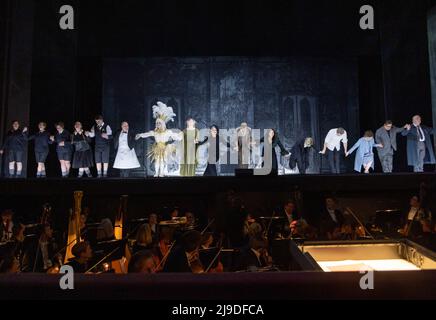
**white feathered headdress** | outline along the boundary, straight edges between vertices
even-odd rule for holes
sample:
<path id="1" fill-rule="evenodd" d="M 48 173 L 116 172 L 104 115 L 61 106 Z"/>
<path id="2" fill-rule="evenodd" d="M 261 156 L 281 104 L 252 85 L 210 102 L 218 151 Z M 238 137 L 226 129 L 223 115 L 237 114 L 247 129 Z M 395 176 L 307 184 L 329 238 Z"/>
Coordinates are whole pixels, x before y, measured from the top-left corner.
<path id="1" fill-rule="evenodd" d="M 173 112 L 173 107 L 169 107 L 165 104 L 159 101 L 152 107 L 153 111 L 153 117 L 156 119 L 160 119 L 167 123 L 170 121 L 174 121 L 174 117 L 177 115 Z"/>

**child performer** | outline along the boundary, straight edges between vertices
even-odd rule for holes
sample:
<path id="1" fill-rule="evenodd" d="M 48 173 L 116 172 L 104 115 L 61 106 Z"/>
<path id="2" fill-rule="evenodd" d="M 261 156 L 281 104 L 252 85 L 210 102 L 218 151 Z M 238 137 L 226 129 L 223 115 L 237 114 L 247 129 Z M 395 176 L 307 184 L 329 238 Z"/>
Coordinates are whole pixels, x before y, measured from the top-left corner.
<path id="1" fill-rule="evenodd" d="M 58 159 L 60 163 L 62 175 L 62 178 L 68 178 L 71 166 L 72 151 L 71 138 L 71 133 L 64 129 L 65 126 L 63 122 L 58 122 L 55 126 L 57 131 L 55 135 L 50 137 L 51 141 L 56 143 L 56 148 Z"/>
<path id="2" fill-rule="evenodd" d="M 74 133 L 72 136 L 72 143 L 74 146 L 74 151 L 73 162 L 72 167 L 75 169 L 79 169 L 78 178 L 82 178 L 85 172 L 88 177 L 92 177 L 91 173 L 89 168 L 93 166 L 93 160 L 91 148 L 89 144 L 89 139 L 84 133 L 81 122 L 77 121 L 74 126 Z"/>
<path id="3" fill-rule="evenodd" d="M 45 130 L 47 126 L 45 122 L 39 122 L 38 127 L 39 131 L 35 134 L 29 137 L 29 140 L 34 140 L 34 145 L 35 159 L 37 163 L 37 171 L 36 178 L 45 178 L 46 176 L 45 162 L 47 158 L 49 151 L 49 146 L 52 142 L 50 139 L 50 133 Z"/>
<path id="4" fill-rule="evenodd" d="M 7 150 L 7 157 L 9 165 L 9 177 L 14 178 L 21 177 L 22 171 L 22 163 L 24 155 L 27 145 L 27 126 L 22 129 L 20 127 L 20 123 L 16 120 L 12 122 L 12 127 L 10 131 L 8 131 L 4 144 L 0 150 L 0 154 L 3 154 L 5 149 Z M 15 163 L 16 165 L 16 171 L 15 168 Z"/>

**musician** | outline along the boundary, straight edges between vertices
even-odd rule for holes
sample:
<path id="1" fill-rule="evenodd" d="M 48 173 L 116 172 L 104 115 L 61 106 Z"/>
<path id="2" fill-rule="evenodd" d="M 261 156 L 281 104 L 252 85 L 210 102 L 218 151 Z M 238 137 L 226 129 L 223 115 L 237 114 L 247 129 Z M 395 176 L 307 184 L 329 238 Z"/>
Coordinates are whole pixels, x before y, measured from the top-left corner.
<path id="1" fill-rule="evenodd" d="M 191 212 L 186 212 L 185 215 L 185 217 L 187 220 L 185 227 L 185 228 L 190 229 L 195 229 L 196 227 L 196 220 L 195 215 Z"/>
<path id="2" fill-rule="evenodd" d="M 243 255 L 241 265 L 241 270 L 255 270 L 259 268 L 267 267 L 270 263 L 270 259 L 267 250 L 267 244 L 266 240 L 262 237 L 251 237 L 249 241 L 249 248 Z"/>
<path id="3" fill-rule="evenodd" d="M 20 271 L 20 265 L 18 259 L 14 256 L 16 255 L 11 254 L 3 258 L 0 263 L 0 273 L 9 273 L 7 274 L 19 273 Z"/>
<path id="4" fill-rule="evenodd" d="M 405 237 L 415 238 L 419 236 L 423 233 L 423 225 L 425 225 L 426 221 L 431 221 L 431 212 L 422 208 L 421 202 L 419 196 L 414 195 L 410 200 L 410 208 L 407 214 L 406 218 L 406 222 L 404 228 L 400 231 Z"/>
<path id="5" fill-rule="evenodd" d="M 173 231 L 171 228 L 167 227 L 162 227 L 159 234 L 159 241 L 157 245 L 157 249 L 155 253 L 157 257 L 161 260 L 166 256 L 173 240 Z"/>
<path id="6" fill-rule="evenodd" d="M 152 236 L 152 232 L 149 224 L 144 224 L 139 227 L 139 228 L 136 235 L 136 241 L 132 248 L 132 251 L 134 254 L 141 251 L 149 249 L 152 249 L 153 240 Z"/>
<path id="7" fill-rule="evenodd" d="M 75 244 L 72 249 L 72 253 L 74 257 L 74 258 L 70 260 L 67 264 L 68 265 L 72 267 L 73 267 L 74 272 L 79 273 L 85 273 L 88 269 L 89 268 L 88 264 L 90 260 L 93 256 L 93 253 L 90 244 L 86 241 L 82 241 Z"/>
<path id="8" fill-rule="evenodd" d="M 171 220 L 179 217 L 180 211 L 178 207 L 174 207 L 164 215 L 164 220 Z"/>
<path id="9" fill-rule="evenodd" d="M 17 237 L 20 231 L 23 227 L 23 226 L 18 224 L 14 219 L 14 213 L 13 211 L 8 209 L 9 210 L 5 210 L 1 213 L 0 236 L 0 242 L 4 242 L 17 240 Z"/>
<path id="10" fill-rule="evenodd" d="M 249 238 L 253 236 L 261 235 L 262 231 L 262 227 L 256 220 L 253 216 L 251 213 L 247 214 L 244 226 L 244 235 Z"/>
<path id="11" fill-rule="evenodd" d="M 301 215 L 298 213 L 296 203 L 290 199 L 285 201 L 282 207 L 275 210 L 275 216 L 282 217 L 284 218 L 278 223 L 280 224 L 275 224 L 272 228 L 272 232 L 273 234 L 278 232 L 282 234 L 282 236 L 286 237 L 290 235 L 290 226 L 293 221 L 301 220 Z"/>
<path id="12" fill-rule="evenodd" d="M 320 223 L 321 237 L 328 239 L 333 239 L 335 233 L 342 229 L 345 220 L 342 211 L 338 207 L 336 199 L 332 197 L 325 197 L 325 205 L 321 213 Z"/>
<path id="13" fill-rule="evenodd" d="M 148 274 L 157 272 L 156 271 L 156 265 L 154 257 L 152 251 L 148 250 L 141 250 L 143 251 L 139 251 L 132 256 L 129 262 L 128 267 L 128 273 L 148 273 Z"/>
<path id="14" fill-rule="evenodd" d="M 290 228 L 290 233 L 292 238 L 301 238 L 312 241 L 317 239 L 317 232 L 316 228 L 313 227 L 308 224 L 306 220 L 302 219 L 298 220 L 296 220 L 291 223 Z"/>
<path id="15" fill-rule="evenodd" d="M 148 224 L 151 230 L 152 237 L 152 241 L 155 245 L 159 240 L 159 234 L 158 221 L 158 217 L 156 213 L 150 213 L 148 217 Z"/>
<path id="16" fill-rule="evenodd" d="M 213 234 L 209 232 L 205 232 L 202 236 L 201 243 L 201 249 L 208 249 L 212 246 L 214 239 Z"/>
<path id="17" fill-rule="evenodd" d="M 37 247 L 33 246 L 26 255 L 30 259 L 26 261 L 28 262 L 27 269 L 28 271 L 39 272 L 45 272 L 55 265 L 60 258 L 54 254 L 57 252 L 58 248 L 57 244 L 53 235 L 53 229 L 49 224 L 45 224 L 42 231 L 37 243 Z"/>
<path id="18" fill-rule="evenodd" d="M 170 253 L 163 269 L 164 272 L 186 272 L 199 273 L 204 272 L 204 268 L 199 258 L 199 250 L 202 238 L 202 236 L 200 232 L 194 230 L 190 230 L 183 234 L 181 238 L 181 244 L 175 247 L 171 253 Z"/>

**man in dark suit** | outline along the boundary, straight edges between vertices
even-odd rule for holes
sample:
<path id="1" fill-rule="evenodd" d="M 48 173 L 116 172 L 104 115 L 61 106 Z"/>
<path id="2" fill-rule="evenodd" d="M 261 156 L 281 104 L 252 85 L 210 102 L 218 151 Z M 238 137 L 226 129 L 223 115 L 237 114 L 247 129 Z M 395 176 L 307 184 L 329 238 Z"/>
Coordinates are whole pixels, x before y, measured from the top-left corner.
<path id="1" fill-rule="evenodd" d="M 296 203 L 292 200 L 286 200 L 281 207 L 278 207 L 275 211 L 274 216 L 283 218 L 276 222 L 275 220 L 272 221 L 271 230 L 270 236 L 274 235 L 278 233 L 285 237 L 289 236 L 291 231 L 290 226 L 292 222 L 300 220 L 303 217 L 298 213 Z"/>
<path id="2" fill-rule="evenodd" d="M 337 203 L 335 199 L 331 197 L 327 197 L 325 200 L 325 205 L 324 209 L 321 214 L 320 225 L 321 237 L 328 239 L 332 239 L 333 235 L 336 230 L 341 229 L 345 219 L 341 211 L 337 207 Z"/>
<path id="3" fill-rule="evenodd" d="M 244 252 L 242 257 L 241 262 L 240 270 L 248 270 L 262 268 L 267 266 L 268 264 L 266 251 L 267 245 L 265 239 L 258 237 L 251 237 L 249 243 L 249 249 Z"/>
<path id="4" fill-rule="evenodd" d="M 412 118 L 413 124 L 411 125 L 407 125 L 405 130 L 402 133 L 402 135 L 407 137 L 407 151 L 408 165 L 413 167 L 415 172 L 424 172 L 424 164 L 435 164 L 436 162 L 432 142 L 430 136 L 432 134 L 434 134 L 434 129 L 421 124 L 421 118 L 418 114 Z"/>
<path id="5" fill-rule="evenodd" d="M 381 144 L 383 147 L 377 149 L 378 154 L 382 167 L 383 173 L 391 173 L 393 170 L 393 158 L 394 154 L 397 150 L 397 143 L 396 139 L 398 134 L 403 132 L 407 127 L 400 128 L 393 126 L 392 120 L 387 120 L 381 128 L 376 131 L 375 139 L 377 144 Z"/>

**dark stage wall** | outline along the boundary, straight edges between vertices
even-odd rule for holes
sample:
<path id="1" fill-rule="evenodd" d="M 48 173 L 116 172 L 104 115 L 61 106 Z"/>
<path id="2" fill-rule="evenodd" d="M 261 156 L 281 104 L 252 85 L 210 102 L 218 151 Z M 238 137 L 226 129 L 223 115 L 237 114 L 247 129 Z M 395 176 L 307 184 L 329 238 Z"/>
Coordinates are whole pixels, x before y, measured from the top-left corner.
<path id="1" fill-rule="evenodd" d="M 188 57 L 178 58 L 109 59 L 103 62 L 103 113 L 110 124 L 117 127 L 123 119 L 129 121 L 134 130 L 143 132 L 154 128 L 151 106 L 160 100 L 172 107 L 177 115 L 175 122 L 168 125 L 178 128 L 184 128 L 186 118 L 191 115 L 198 123 L 198 128 L 205 128 L 213 124 L 226 129 L 237 128 L 242 121 L 247 121 L 250 127 L 263 130 L 270 128 L 277 129 L 283 143 L 289 149 L 299 139 L 309 136 L 314 138 L 317 150 L 322 146 L 324 137 L 328 130 L 335 127 L 342 126 L 348 130 L 351 137 L 359 137 L 359 122 L 357 62 L 353 59 L 289 58 L 211 57 Z M 317 172 L 327 168 L 327 161 L 322 161 L 316 153 L 310 171 Z M 150 147 L 152 140 L 141 140 L 142 149 L 139 153 L 142 163 L 148 165 L 144 150 Z"/>

